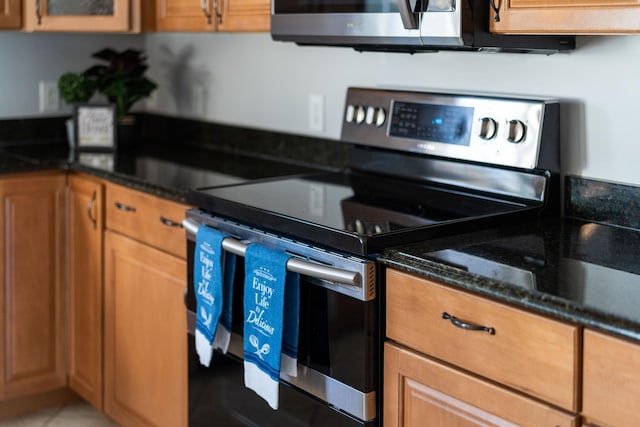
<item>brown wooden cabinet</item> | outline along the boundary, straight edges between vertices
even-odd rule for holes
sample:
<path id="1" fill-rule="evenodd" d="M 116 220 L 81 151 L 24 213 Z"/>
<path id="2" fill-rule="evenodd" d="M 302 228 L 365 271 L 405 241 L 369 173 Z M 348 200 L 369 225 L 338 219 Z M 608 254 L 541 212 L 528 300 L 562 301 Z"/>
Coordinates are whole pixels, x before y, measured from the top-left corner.
<path id="1" fill-rule="evenodd" d="M 66 177 L 64 173 L 35 173 L 0 177 L 0 198 L 2 205 L 0 212 L 0 270 L 2 277 L 0 287 L 0 349 L 2 360 L 0 364 L 0 399 L 8 399 L 30 395 L 66 386 L 65 339 L 65 267 L 65 207 Z"/>
<path id="2" fill-rule="evenodd" d="M 270 28 L 270 1 L 260 0 L 219 0 L 222 15 L 219 21 L 218 31 L 225 32 L 269 32 Z"/>
<path id="3" fill-rule="evenodd" d="M 22 27 L 22 0 L 0 0 L 0 29 L 18 29 Z"/>
<path id="4" fill-rule="evenodd" d="M 638 380 L 638 372 L 640 372 L 640 345 L 585 328 L 584 335 L 583 380 L 583 406 L 582 413 L 585 418 L 585 425 L 592 426 L 631 426 L 640 425 L 640 415 L 636 406 L 640 399 L 640 386 Z"/>
<path id="5" fill-rule="evenodd" d="M 187 331 L 184 295 L 186 276 L 186 264 L 183 260 L 111 231 L 106 231 L 105 236 L 105 396 L 104 402 L 105 413 L 124 426 L 155 426 L 178 427 L 187 425 Z"/>
<path id="6" fill-rule="evenodd" d="M 155 31 L 215 31 L 217 21 L 212 0 L 206 0 L 203 7 L 202 1 L 184 0 L 156 0 Z"/>
<path id="7" fill-rule="evenodd" d="M 270 28 L 270 2 L 266 0 L 206 0 L 205 2 L 189 0 L 156 0 L 155 31 L 209 31 L 232 32 L 268 32 Z"/>
<path id="8" fill-rule="evenodd" d="M 580 1 L 570 0 L 508 0 L 495 2 L 500 5 L 499 14 L 500 20 L 495 22 L 495 12 L 491 11 L 490 24 L 490 30 L 497 33 L 530 34 L 580 34 L 635 33 L 640 32 L 640 0 L 584 0 Z"/>
<path id="9" fill-rule="evenodd" d="M 575 415 L 565 413 L 548 405 L 529 398 L 446 365 L 396 344 L 386 343 L 384 352 L 385 360 L 384 385 L 384 427 L 420 427 L 428 425 L 454 427 L 489 426 L 528 426 L 577 427 L 578 423 Z"/>
<path id="10" fill-rule="evenodd" d="M 518 425 L 576 426 L 579 397 L 580 332 L 578 327 L 536 315 L 399 271 L 388 269 L 386 284 L 386 333 L 389 340 L 385 348 L 384 379 L 384 426 L 399 426 L 424 425 L 425 420 L 434 421 L 434 425 L 460 426 L 481 425 L 477 420 L 492 419 L 493 425 L 504 425 L 505 420 Z"/>
<path id="11" fill-rule="evenodd" d="M 187 425 L 187 329 L 184 296 L 186 285 L 186 238 L 184 230 L 179 226 L 188 206 L 114 184 L 107 184 L 105 212 L 106 218 L 104 280 L 105 292 L 104 407 L 105 413 L 124 426 L 155 426 L 178 427 Z"/>
<path id="12" fill-rule="evenodd" d="M 23 2 L 24 12 L 24 30 L 29 31 L 64 31 L 93 32 L 140 32 L 145 26 L 143 20 L 144 12 L 143 7 L 150 7 L 147 0 L 111 0 L 104 3 L 61 0 L 45 0 L 33 1 L 27 0 Z"/>
<path id="13" fill-rule="evenodd" d="M 102 254 L 104 219 L 103 207 L 104 187 L 102 183 L 84 175 L 73 174 L 69 176 L 68 187 L 68 300 L 69 328 L 68 355 L 69 387 L 98 409 L 102 409 L 103 317 Z"/>

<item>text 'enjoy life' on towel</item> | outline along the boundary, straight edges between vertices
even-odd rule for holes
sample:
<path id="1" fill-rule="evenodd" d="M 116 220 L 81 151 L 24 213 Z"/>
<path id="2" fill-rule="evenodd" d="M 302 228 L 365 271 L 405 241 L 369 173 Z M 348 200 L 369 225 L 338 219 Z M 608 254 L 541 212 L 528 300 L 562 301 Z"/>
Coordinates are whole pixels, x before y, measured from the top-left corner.
<path id="1" fill-rule="evenodd" d="M 278 409 L 279 389 L 279 377 L 281 371 L 291 376 L 297 376 L 297 350 L 299 310 L 299 274 L 285 271 L 290 255 L 252 243 L 247 249 L 245 255 L 244 314 L 244 373 L 245 385 L 267 401 L 273 409 Z"/>

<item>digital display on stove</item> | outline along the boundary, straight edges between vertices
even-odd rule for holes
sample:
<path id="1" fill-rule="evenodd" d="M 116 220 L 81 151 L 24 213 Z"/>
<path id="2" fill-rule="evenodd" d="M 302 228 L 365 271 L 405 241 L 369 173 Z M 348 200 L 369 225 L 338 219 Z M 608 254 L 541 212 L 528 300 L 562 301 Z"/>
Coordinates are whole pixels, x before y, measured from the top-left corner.
<path id="1" fill-rule="evenodd" d="M 468 146 L 470 143 L 471 127 L 474 109 L 470 107 L 437 105 L 395 101 L 394 103 L 389 134 L 391 136 L 451 144 Z"/>

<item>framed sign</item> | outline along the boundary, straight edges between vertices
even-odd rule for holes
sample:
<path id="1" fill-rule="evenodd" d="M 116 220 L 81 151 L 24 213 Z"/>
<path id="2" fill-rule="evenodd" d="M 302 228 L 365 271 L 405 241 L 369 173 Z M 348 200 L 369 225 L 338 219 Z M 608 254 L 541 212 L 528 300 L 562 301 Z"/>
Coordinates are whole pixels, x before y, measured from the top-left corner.
<path id="1" fill-rule="evenodd" d="M 105 152 L 114 151 L 116 147 L 116 137 L 117 133 L 116 124 L 116 107 L 112 104 L 80 104 L 75 106 L 74 112 L 75 132 L 75 149 L 82 151 L 101 151 Z"/>

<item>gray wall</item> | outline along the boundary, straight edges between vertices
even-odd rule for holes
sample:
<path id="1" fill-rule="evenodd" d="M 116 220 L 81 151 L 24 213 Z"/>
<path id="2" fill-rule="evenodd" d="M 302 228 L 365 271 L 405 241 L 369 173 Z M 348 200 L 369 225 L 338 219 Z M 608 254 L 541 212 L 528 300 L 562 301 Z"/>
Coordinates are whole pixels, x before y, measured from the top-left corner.
<path id="1" fill-rule="evenodd" d="M 150 58 L 150 75 L 161 85 L 154 97 L 137 108 L 167 114 L 258 128 L 337 139 L 339 135 L 345 91 L 349 85 L 392 87 L 430 88 L 458 91 L 486 91 L 513 94 L 547 95 L 563 100 L 563 172 L 586 177 L 640 185 L 640 170 L 634 160 L 640 157 L 640 146 L 636 132 L 637 97 L 640 93 L 640 36 L 606 36 L 578 37 L 578 50 L 567 54 L 543 55 L 449 52 L 410 55 L 387 53 L 359 53 L 347 48 L 301 47 L 290 43 L 272 42 L 268 34 L 157 34 L 135 35 L 35 34 L 0 32 L 0 118 L 39 116 L 36 84 L 41 80 L 55 80 L 66 70 L 81 70 L 92 63 L 89 54 L 103 47 L 145 47 Z M 311 131 L 308 126 L 308 95 L 321 95 L 325 103 L 325 126 L 322 132 Z M 63 108 L 59 114 L 68 114 L 69 108 Z"/>

